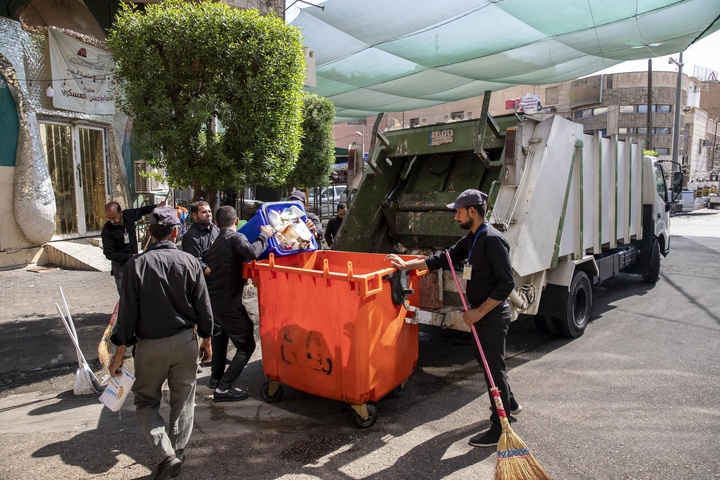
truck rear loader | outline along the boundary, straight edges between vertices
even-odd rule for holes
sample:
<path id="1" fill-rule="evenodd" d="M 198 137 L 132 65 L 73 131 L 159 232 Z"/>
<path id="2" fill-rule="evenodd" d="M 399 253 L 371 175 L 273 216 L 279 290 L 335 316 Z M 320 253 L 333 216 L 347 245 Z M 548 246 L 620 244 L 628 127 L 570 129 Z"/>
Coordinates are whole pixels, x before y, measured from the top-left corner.
<path id="1" fill-rule="evenodd" d="M 464 234 L 447 208 L 461 192 L 472 187 L 488 193 L 488 221 L 501 231 L 510 244 L 510 255 L 516 286 L 509 299 L 515 316 L 534 316 L 538 328 L 572 337 L 581 336 L 591 318 L 592 286 L 622 272 L 640 274 L 645 282 L 654 283 L 659 279 L 661 256 L 667 256 L 670 247 L 669 214 L 671 202 L 663 169 L 655 157 L 643 156 L 643 148 L 630 140 L 583 134 L 583 126 L 559 116 L 541 119 L 523 115 L 491 116 L 484 112 L 480 119 L 383 132 L 374 131 L 374 144 L 368 165 L 336 240 L 335 249 L 360 252 L 422 254 L 450 247 Z M 440 272 L 424 276 L 420 285 L 420 306 L 414 317 L 420 323 L 467 331 L 461 317 L 461 302 L 449 272 Z M 681 191 L 682 173 L 676 172 L 672 175 L 673 192 Z"/>

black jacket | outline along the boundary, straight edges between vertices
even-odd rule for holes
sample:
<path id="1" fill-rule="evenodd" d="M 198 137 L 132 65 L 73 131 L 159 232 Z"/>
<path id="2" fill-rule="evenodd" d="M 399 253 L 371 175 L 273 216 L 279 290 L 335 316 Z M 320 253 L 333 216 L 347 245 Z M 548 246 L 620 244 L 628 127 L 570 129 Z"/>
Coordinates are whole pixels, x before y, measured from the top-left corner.
<path id="1" fill-rule="evenodd" d="M 483 232 L 478 231 L 477 238 L 471 231 L 459 240 L 454 246 L 450 247 L 449 252 L 455 266 L 466 262 L 470 251 L 470 263 L 472 267 L 472 275 L 466 286 L 466 293 L 469 305 L 478 306 L 488 298 L 500 301 L 505 300 L 509 295 L 514 287 L 514 281 L 509 256 L 509 245 L 500 232 L 489 224 Z M 426 264 L 430 270 L 449 267 L 444 252 L 444 250 L 426 258 Z M 462 274 L 462 266 L 457 273 L 459 279 Z"/>
<path id="2" fill-rule="evenodd" d="M 232 312 L 242 307 L 242 293 L 246 280 L 242 278 L 242 265 L 245 260 L 257 259 L 268 247 L 268 234 L 262 231 L 257 239 L 251 244 L 244 235 L 231 229 L 221 229 L 218 237 L 213 243 L 205 257 L 211 273 L 207 278 L 207 283 L 214 312 Z"/>
<path id="3" fill-rule="evenodd" d="M 104 255 L 109 260 L 123 265 L 138 252 L 137 235 L 136 236 L 135 224 L 142 216 L 152 212 L 156 205 L 150 205 L 139 208 L 123 210 L 122 215 L 123 221 L 123 225 L 114 225 L 108 220 L 103 227 L 101 234 Z M 125 243 L 124 237 L 127 232 L 129 242 Z"/>
<path id="4" fill-rule="evenodd" d="M 209 250 L 211 245 L 219 235 L 219 230 L 217 226 L 212 224 L 207 228 L 203 228 L 195 222 L 182 237 L 182 250 L 196 258 L 200 261 L 203 271 L 208 264 L 205 260 L 205 256 Z"/>
<path id="5" fill-rule="evenodd" d="M 129 260 L 125 268 L 115 332 L 110 339 L 116 345 L 133 345 L 140 339 L 153 339 L 170 337 L 197 325 L 199 337 L 209 338 L 213 329 L 213 317 L 207 287 L 199 261 L 188 254 L 181 251 L 168 239 L 150 245 L 146 252 Z"/>

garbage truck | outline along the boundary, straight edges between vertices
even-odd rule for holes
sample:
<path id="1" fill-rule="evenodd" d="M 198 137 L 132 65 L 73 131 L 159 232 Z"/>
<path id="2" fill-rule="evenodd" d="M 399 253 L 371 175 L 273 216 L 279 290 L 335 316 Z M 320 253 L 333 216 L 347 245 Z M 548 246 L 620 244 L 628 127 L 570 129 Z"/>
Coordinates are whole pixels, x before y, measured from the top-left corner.
<path id="1" fill-rule="evenodd" d="M 464 234 L 446 205 L 452 203 L 460 192 L 473 187 L 488 194 L 488 221 L 502 232 L 510 245 L 510 255 L 516 286 L 509 298 L 514 319 L 531 315 L 539 329 L 573 338 L 582 335 L 592 316 L 592 286 L 623 272 L 637 274 L 647 283 L 658 281 L 661 259 L 670 249 L 669 216 L 671 201 L 667 181 L 673 184 L 672 192 L 679 192 L 683 174 L 678 171 L 667 177 L 662 165 L 653 156 L 643 156 L 643 148 L 631 139 L 584 134 L 582 125 L 557 115 L 542 119 L 528 115 L 491 116 L 484 110 L 480 119 L 380 132 L 375 126 L 371 158 L 336 239 L 335 249 L 358 252 L 424 254 L 450 247 Z M 419 304 L 412 321 L 451 329 L 468 330 L 462 319 L 461 301 L 449 272 L 438 271 L 420 278 Z"/>

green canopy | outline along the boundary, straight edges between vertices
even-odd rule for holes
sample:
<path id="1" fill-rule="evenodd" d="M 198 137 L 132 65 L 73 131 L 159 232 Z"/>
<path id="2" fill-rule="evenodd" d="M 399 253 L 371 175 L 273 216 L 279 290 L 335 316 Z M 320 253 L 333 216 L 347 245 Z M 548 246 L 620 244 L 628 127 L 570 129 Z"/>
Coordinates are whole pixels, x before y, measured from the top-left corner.
<path id="1" fill-rule="evenodd" d="M 292 24 L 302 29 L 305 46 L 315 53 L 317 86 L 306 90 L 329 98 L 336 106 L 336 122 L 365 117 L 381 112 L 412 110 L 481 95 L 486 90 L 499 90 L 513 85 L 552 83 L 577 78 L 625 61 L 665 55 L 685 50 L 689 45 L 719 29 L 720 0 L 392 0 L 328 0 L 319 8 L 304 8 Z"/>

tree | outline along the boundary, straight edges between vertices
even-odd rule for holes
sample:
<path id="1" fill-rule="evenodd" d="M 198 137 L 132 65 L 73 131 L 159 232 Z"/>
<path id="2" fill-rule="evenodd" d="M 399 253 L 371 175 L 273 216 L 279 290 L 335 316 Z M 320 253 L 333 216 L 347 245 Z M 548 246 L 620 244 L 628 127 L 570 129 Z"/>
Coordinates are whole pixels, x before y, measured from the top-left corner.
<path id="1" fill-rule="evenodd" d="M 297 162 L 287 181 L 289 186 L 302 187 L 308 187 L 321 186 L 327 184 L 335 162 L 334 151 L 335 146 L 333 130 L 333 123 L 335 115 L 335 109 L 333 103 L 326 98 L 313 94 L 304 94 L 304 104 L 302 128 L 303 134 L 301 149 Z"/>
<path id="2" fill-rule="evenodd" d="M 643 155 L 646 156 L 650 156 L 658 158 L 659 156 L 659 154 L 654 150 L 649 150 L 645 149 L 647 150 L 643 150 Z"/>
<path id="3" fill-rule="evenodd" d="M 296 162 L 300 147 L 302 88 L 304 64 L 300 33 L 275 16 L 262 16 L 257 11 L 239 10 L 221 3 L 170 1 L 146 5 L 144 13 L 129 4 L 123 4 L 107 40 L 116 61 L 117 78 L 122 92 L 121 107 L 132 119 L 143 157 L 155 166 L 166 170 L 169 183 L 176 187 L 193 186 L 198 198 L 201 185 L 208 191 L 262 184 L 273 186 L 282 186 Z"/>

